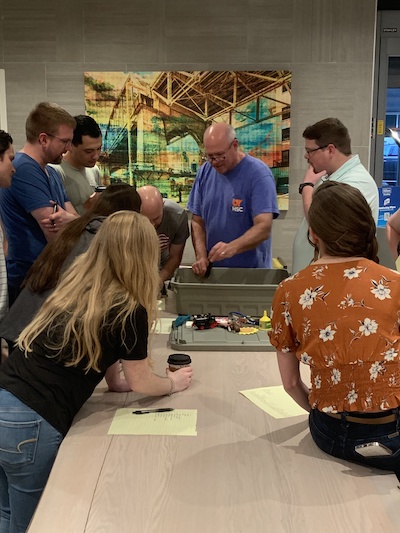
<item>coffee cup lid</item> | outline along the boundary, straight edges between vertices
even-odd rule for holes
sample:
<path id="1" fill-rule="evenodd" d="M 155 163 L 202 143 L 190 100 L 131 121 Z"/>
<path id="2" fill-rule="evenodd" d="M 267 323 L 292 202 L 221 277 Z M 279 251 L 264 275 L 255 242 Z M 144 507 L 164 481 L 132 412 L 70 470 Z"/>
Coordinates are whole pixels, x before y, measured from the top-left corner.
<path id="1" fill-rule="evenodd" d="M 168 364 L 184 365 L 188 365 L 191 363 L 191 359 L 189 355 L 180 353 L 173 353 L 175 354 L 170 354 L 168 358 Z"/>

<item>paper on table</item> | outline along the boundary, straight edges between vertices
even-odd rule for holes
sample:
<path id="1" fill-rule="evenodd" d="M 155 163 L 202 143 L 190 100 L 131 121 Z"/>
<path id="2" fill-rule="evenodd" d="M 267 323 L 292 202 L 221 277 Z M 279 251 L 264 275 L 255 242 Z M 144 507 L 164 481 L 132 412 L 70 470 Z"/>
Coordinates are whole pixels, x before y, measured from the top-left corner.
<path id="1" fill-rule="evenodd" d="M 275 418 L 285 418 L 302 415 L 308 413 L 296 403 L 284 390 L 283 386 L 272 386 L 268 387 L 239 391 L 241 393 L 260 408 Z"/>
<path id="2" fill-rule="evenodd" d="M 159 334 L 168 334 L 170 333 L 172 328 L 172 324 L 175 319 L 173 318 L 159 318 L 156 323 L 155 330 L 154 328 L 154 333 Z"/>
<path id="3" fill-rule="evenodd" d="M 137 408 L 133 407 L 129 408 L 122 408 L 117 410 L 111 423 L 108 433 L 110 435 L 168 435 L 191 436 L 197 436 L 197 410 L 192 410 L 176 409 L 172 411 L 163 413 L 153 413 L 136 415 L 131 413 Z"/>

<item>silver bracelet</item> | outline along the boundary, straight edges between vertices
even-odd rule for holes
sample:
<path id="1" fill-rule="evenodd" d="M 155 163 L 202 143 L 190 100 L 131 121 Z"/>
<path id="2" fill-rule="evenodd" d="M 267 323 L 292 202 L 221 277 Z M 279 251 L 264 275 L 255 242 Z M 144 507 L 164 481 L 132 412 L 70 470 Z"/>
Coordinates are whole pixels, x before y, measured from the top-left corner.
<path id="1" fill-rule="evenodd" d="M 171 388 L 168 394 L 168 396 L 172 395 L 175 391 L 175 383 L 173 379 L 169 376 L 166 377 L 170 380 L 171 384 Z"/>

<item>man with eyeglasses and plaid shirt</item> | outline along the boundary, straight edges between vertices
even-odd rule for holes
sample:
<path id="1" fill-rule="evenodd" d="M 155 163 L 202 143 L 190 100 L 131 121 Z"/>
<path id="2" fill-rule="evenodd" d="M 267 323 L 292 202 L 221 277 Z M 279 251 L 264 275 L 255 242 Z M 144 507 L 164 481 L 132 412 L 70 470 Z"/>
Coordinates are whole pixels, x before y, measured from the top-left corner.
<path id="1" fill-rule="evenodd" d="M 268 166 L 260 160 L 246 154 L 239 149 L 239 143 L 234 128 L 226 123 L 215 123 L 205 130 L 204 145 L 206 153 L 206 162 L 199 170 L 189 198 L 188 210 L 192 212 L 191 231 L 196 260 L 192 267 L 195 274 L 204 276 L 211 262 L 214 266 L 244 268 L 271 268 L 272 261 L 271 242 L 270 238 L 273 219 L 279 215 L 277 203 L 275 180 Z"/>
<path id="2" fill-rule="evenodd" d="M 305 152 L 304 156 L 308 163 L 308 169 L 299 188 L 303 203 L 304 217 L 294 239 L 292 272 L 293 274 L 304 268 L 312 262 L 314 254 L 314 249 L 308 241 L 308 211 L 311 204 L 314 187 L 319 185 L 323 181 L 327 179 L 348 184 L 360 190 L 366 199 L 371 208 L 372 214 L 376 223 L 378 218 L 379 202 L 378 188 L 374 180 L 360 161 L 359 156 L 351 154 L 351 140 L 347 129 L 338 118 L 326 118 L 306 128 L 302 134 L 305 141 Z"/>

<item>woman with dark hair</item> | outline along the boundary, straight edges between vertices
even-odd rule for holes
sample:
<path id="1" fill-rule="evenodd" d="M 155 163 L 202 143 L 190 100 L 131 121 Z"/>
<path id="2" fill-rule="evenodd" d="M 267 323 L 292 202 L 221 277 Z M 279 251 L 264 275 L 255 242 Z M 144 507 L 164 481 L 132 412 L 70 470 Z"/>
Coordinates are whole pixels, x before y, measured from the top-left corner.
<path id="1" fill-rule="evenodd" d="M 6 188 L 10 187 L 13 175 L 15 171 L 13 164 L 14 155 L 13 142 L 13 138 L 6 132 L 0 129 L 0 188 Z M 3 231 L 1 223 L 0 228 L 0 321 L 6 313 L 8 306 L 7 275 L 4 253 L 5 243 Z"/>
<path id="2" fill-rule="evenodd" d="M 15 170 L 12 164 L 14 157 L 13 140 L 10 134 L 4 131 L 5 130 L 0 130 L 0 158 L 2 169 L 1 179 L 2 181 L 2 186 L 8 187 L 11 183 L 11 177 Z M 5 170 L 7 165 L 7 171 Z"/>
<path id="3" fill-rule="evenodd" d="M 285 390 L 302 407 L 309 412 L 310 431 L 315 443 L 327 454 L 354 462 L 400 473 L 400 365 L 399 361 L 400 343 L 400 274 L 378 264 L 376 230 L 370 208 L 360 191 L 346 184 L 327 181 L 315 190 L 309 213 L 310 238 L 318 254 L 318 260 L 280 284 L 273 300 L 271 343 L 276 347 L 280 372 Z M 302 381 L 299 369 L 300 361 L 311 367 L 311 389 Z"/>
<path id="4" fill-rule="evenodd" d="M 135 188 L 126 184 L 111 184 L 100 195 L 90 211 L 68 224 L 57 236 L 54 241 L 48 243 L 30 269 L 23 284 L 24 288 L 12 306 L 0 325 L 0 336 L 8 341 L 9 348 L 12 348 L 13 344 L 22 330 L 32 319 L 44 301 L 57 284 L 60 276 L 80 253 L 85 252 L 103 221 L 111 214 L 117 211 L 124 210 L 139 212 L 141 207 L 141 199 Z"/>

